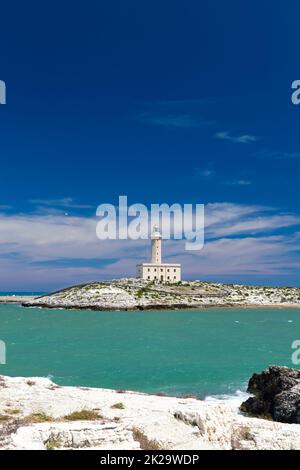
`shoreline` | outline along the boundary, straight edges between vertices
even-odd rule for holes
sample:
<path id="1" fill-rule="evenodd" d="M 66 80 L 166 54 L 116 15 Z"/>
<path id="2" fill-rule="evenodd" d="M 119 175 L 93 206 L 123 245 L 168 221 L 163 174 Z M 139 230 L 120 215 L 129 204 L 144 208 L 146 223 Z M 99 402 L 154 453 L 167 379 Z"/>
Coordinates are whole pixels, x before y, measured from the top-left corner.
<path id="1" fill-rule="evenodd" d="M 286 303 L 263 304 L 259 303 L 255 304 L 251 303 L 252 304 L 230 304 L 232 303 L 224 304 L 201 304 L 192 306 L 185 304 L 163 305 L 153 305 L 125 308 L 112 306 L 104 307 L 93 305 L 88 306 L 78 305 L 56 305 L 37 303 L 33 301 L 37 298 L 33 296 L 0 296 L 0 304 L 19 304 L 23 307 L 28 308 L 43 308 L 65 310 L 79 310 L 102 311 L 111 311 L 115 312 L 130 311 L 136 312 L 141 311 L 176 311 L 187 310 L 191 311 L 211 309 L 225 309 L 223 308 L 232 309 L 283 309 L 287 308 L 296 309 L 300 309 L 300 304 Z"/>
<path id="2" fill-rule="evenodd" d="M 56 305 L 37 303 L 33 303 L 21 301 L 11 301 L 11 303 L 19 303 L 26 308 L 39 308 L 65 310 L 82 310 L 110 312 L 134 312 L 159 311 L 161 312 L 166 311 L 172 312 L 186 310 L 192 311 L 212 309 L 225 309 L 223 308 L 232 309 L 283 309 L 287 308 L 296 309 L 300 309 L 300 304 L 202 304 L 197 306 L 181 305 L 158 305 L 127 308 L 122 308 L 113 306 L 109 307 L 104 307 L 92 305 L 91 306 L 73 305 Z M 6 304 L 10 302 L 2 302 Z"/>
<path id="3" fill-rule="evenodd" d="M 36 300 L 36 296 L 26 295 L 2 295 L 4 296 L 0 296 L 0 303 L 22 303 L 28 301 L 34 301 L 35 298 Z"/>

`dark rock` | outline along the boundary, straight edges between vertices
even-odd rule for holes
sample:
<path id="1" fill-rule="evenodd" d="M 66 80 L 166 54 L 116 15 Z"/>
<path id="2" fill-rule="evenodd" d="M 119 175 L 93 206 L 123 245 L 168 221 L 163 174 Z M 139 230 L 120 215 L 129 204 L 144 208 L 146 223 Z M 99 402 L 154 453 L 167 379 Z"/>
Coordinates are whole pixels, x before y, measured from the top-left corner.
<path id="1" fill-rule="evenodd" d="M 300 423 L 300 370 L 290 369 L 286 367 L 276 366 L 271 366 L 261 373 L 253 375 L 249 381 L 247 392 L 255 395 L 241 404 L 241 411 L 256 416 L 268 418 L 272 418 L 273 420 L 288 423 Z"/>

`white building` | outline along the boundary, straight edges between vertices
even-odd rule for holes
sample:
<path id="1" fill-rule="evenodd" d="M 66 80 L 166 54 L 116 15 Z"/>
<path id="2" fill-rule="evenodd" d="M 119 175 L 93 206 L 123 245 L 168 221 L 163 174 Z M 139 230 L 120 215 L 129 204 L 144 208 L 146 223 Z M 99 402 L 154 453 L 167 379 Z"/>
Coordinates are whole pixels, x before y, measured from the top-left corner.
<path id="1" fill-rule="evenodd" d="M 160 282 L 177 282 L 181 281 L 181 264 L 165 263 L 161 263 L 161 251 L 162 237 L 160 232 L 158 226 L 154 226 L 153 231 L 151 237 L 151 261 L 148 263 L 144 263 L 137 265 L 137 277 L 140 278 L 151 281 Z"/>

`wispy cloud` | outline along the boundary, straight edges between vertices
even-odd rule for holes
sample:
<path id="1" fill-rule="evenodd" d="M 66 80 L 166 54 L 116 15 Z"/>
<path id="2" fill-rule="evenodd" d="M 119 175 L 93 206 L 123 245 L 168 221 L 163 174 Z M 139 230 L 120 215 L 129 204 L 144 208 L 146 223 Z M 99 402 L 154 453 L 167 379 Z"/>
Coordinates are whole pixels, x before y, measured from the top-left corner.
<path id="1" fill-rule="evenodd" d="M 208 121 L 198 118 L 192 116 L 188 114 L 172 113 L 165 114 L 163 113 L 141 113 L 136 119 L 141 122 L 167 128 L 184 128 L 182 129 L 197 128 L 214 124 L 212 121 Z"/>
<path id="2" fill-rule="evenodd" d="M 245 234 L 256 235 L 260 233 L 271 233 L 281 229 L 300 225 L 300 217 L 289 215 L 270 215 L 260 216 L 259 216 L 244 219 L 232 220 L 221 225 L 220 224 L 214 225 L 208 228 L 208 234 L 213 237 L 238 236 Z"/>
<path id="3" fill-rule="evenodd" d="M 300 260 L 299 251 L 296 255 L 293 250 L 296 246 L 295 240 L 291 241 L 288 237 L 279 236 L 249 237 L 241 238 L 222 238 L 210 241 L 209 239 L 201 252 L 196 252 L 193 258 L 187 253 L 182 256 L 182 263 L 189 266 L 189 276 L 196 278 L 200 278 L 205 279 L 209 276 L 219 277 L 224 276 L 231 276 L 236 279 L 236 282 L 240 282 L 239 277 L 244 275 L 251 276 L 252 282 L 255 283 L 255 279 L 264 276 L 266 283 L 271 283 L 271 276 L 285 276 L 299 269 L 300 265 Z"/>
<path id="4" fill-rule="evenodd" d="M 215 173 L 212 169 L 208 168 L 203 168 L 205 169 L 197 169 L 196 172 L 196 176 L 204 179 L 208 179 L 213 177 Z"/>
<path id="5" fill-rule="evenodd" d="M 258 137 L 252 135 L 246 134 L 236 136 L 232 135 L 229 131 L 224 131 L 216 133 L 216 138 L 219 139 L 223 140 L 227 140 L 234 143 L 247 144 L 255 142 L 258 140 Z"/>
<path id="6" fill-rule="evenodd" d="M 300 158 L 300 152 L 295 152 L 277 151 L 269 149 L 262 149 L 260 150 L 254 154 L 254 156 L 262 158 L 276 159 L 281 160 L 279 159 L 287 160 L 291 160 Z"/>
<path id="7" fill-rule="evenodd" d="M 192 107 L 198 107 L 209 103 L 216 102 L 218 99 L 211 97 L 205 97 L 201 98 L 194 98 L 172 99 L 165 99 L 149 101 L 144 101 L 140 103 L 140 104 L 149 108 L 172 109 L 174 108 L 179 109 L 186 108 L 187 106 Z"/>
<path id="8" fill-rule="evenodd" d="M 89 209 L 94 207 L 92 205 L 84 204 L 77 203 L 73 198 L 69 197 L 64 197 L 66 198 L 54 199 L 31 199 L 29 202 L 34 205 L 41 206 L 46 206 L 55 208 L 55 207 L 75 209 Z"/>
<path id="9" fill-rule="evenodd" d="M 248 186 L 252 184 L 252 182 L 248 180 L 238 179 L 240 180 L 237 180 L 225 181 L 225 184 L 231 186 Z"/>
<path id="10" fill-rule="evenodd" d="M 60 287 L 73 283 L 105 278 L 135 275 L 135 265 L 144 259 L 149 250 L 149 240 L 125 240 L 99 241 L 96 236 L 96 226 L 99 219 L 92 217 L 66 217 L 62 214 L 36 214 L 10 215 L 0 214 L 0 282 L 3 289 L 16 288 L 47 289 L 51 286 Z M 207 204 L 205 212 L 205 245 L 203 250 L 191 253 L 184 250 L 184 241 L 176 241 L 164 242 L 164 260 L 177 260 L 183 263 L 184 276 L 196 277 L 211 273 L 218 274 L 234 274 L 238 280 L 239 273 L 254 276 L 258 274 L 294 272 L 300 266 L 299 237 L 300 217 L 293 214 L 283 214 L 269 207 L 222 202 Z M 175 220 L 174 226 L 177 231 L 177 225 Z"/>
<path id="11" fill-rule="evenodd" d="M 197 105 L 209 102 L 215 98 L 209 98 L 205 97 L 203 98 L 185 98 L 179 99 L 161 100 L 145 101 L 141 102 L 142 105 L 153 106 L 157 108 L 158 106 L 162 106 L 171 107 L 176 106 Z"/>

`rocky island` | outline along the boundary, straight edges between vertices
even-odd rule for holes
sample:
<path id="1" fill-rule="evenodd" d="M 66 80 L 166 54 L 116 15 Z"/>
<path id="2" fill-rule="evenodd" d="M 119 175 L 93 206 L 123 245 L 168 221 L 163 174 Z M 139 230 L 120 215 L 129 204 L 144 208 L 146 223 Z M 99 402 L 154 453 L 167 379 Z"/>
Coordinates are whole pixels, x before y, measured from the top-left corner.
<path id="1" fill-rule="evenodd" d="M 29 307 L 39 307 L 75 309 L 112 310 L 139 310 L 162 309 L 180 309 L 210 307 L 236 307 L 240 306 L 247 307 L 272 307 L 276 306 L 289 307 L 300 307 L 300 287 L 265 287 L 215 283 L 196 281 L 181 281 L 177 283 L 156 283 L 141 279 L 130 278 L 128 279 L 118 279 L 109 281 L 97 282 L 70 287 L 51 294 L 24 301 L 23 305 Z"/>
<path id="2" fill-rule="evenodd" d="M 67 387 L 57 385 L 47 378 L 15 378 L 0 376 L 0 449 L 28 449 L 51 450 L 60 449 L 151 450 L 169 449 L 190 450 L 212 449 L 283 450 L 300 449 L 300 424 L 291 424 L 274 421 L 268 412 L 264 419 L 253 416 L 253 408 L 249 409 L 250 415 L 244 411 L 250 407 L 244 404 L 239 410 L 239 404 L 222 400 L 199 400 L 195 398 L 186 398 L 151 395 L 135 392 L 82 387 Z M 300 404 L 294 400 L 295 394 L 295 386 L 300 383 L 299 371 L 295 371 L 282 367 L 271 367 L 261 374 L 256 374 L 250 379 L 249 388 L 259 395 L 254 384 L 259 384 L 260 393 L 264 389 L 267 394 L 264 398 L 266 402 L 284 391 L 284 403 L 291 403 L 295 415 L 299 416 Z M 267 409 L 260 409 L 261 414 Z M 280 416 L 276 415 L 278 421 Z"/>

